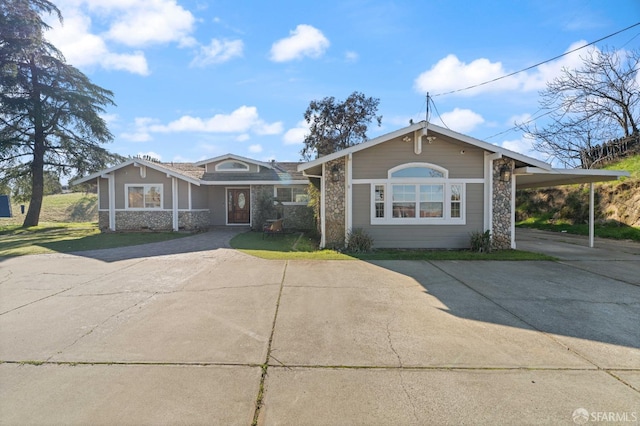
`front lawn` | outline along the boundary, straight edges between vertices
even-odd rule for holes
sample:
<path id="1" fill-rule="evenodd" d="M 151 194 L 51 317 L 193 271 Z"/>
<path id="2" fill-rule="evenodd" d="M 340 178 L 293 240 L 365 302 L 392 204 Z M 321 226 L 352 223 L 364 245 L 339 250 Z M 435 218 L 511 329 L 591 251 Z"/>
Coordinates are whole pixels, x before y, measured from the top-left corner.
<path id="1" fill-rule="evenodd" d="M 181 237 L 191 234 L 168 232 L 141 232 L 119 233 L 100 233 L 96 223 L 53 223 L 41 222 L 40 226 L 23 228 L 18 225 L 8 225 L 0 227 L 0 257 L 50 253 L 66 253 L 80 251 L 128 246 L 163 241 Z"/>
<path id="2" fill-rule="evenodd" d="M 301 259 L 324 260 L 427 260 L 554 260 L 555 258 L 541 254 L 516 250 L 503 250 L 486 253 L 480 253 L 467 250 L 422 250 L 380 249 L 365 253 L 344 253 L 329 249 L 318 250 L 316 241 L 310 238 L 303 233 L 293 233 L 282 235 L 263 236 L 261 232 L 247 232 L 235 236 L 230 243 L 232 248 L 254 256 L 266 259 L 277 259 L 284 260 Z"/>

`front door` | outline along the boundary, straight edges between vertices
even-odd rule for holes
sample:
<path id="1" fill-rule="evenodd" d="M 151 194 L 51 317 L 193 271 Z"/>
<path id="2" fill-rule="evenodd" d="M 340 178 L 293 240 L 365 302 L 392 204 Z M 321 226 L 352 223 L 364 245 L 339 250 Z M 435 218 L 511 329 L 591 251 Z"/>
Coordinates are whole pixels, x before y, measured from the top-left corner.
<path id="1" fill-rule="evenodd" d="M 250 191 L 248 187 L 243 189 L 228 189 L 228 197 L 227 201 L 228 213 L 227 220 L 228 224 L 250 224 Z"/>

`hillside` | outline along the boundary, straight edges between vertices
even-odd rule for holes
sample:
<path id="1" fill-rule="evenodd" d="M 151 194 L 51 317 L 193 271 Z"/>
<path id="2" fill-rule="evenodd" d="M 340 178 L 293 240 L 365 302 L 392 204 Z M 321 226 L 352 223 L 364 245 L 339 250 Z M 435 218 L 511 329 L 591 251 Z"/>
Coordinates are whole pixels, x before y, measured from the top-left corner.
<path id="1" fill-rule="evenodd" d="M 560 221 L 571 224 L 584 223 L 588 220 L 588 204 L 589 186 L 585 184 L 559 187 L 545 188 L 518 191 L 516 203 L 517 207 L 516 220 L 520 222 L 532 218 L 545 218 L 551 223 Z M 595 184 L 596 213 L 596 219 L 599 223 L 614 222 L 630 226 L 640 227 L 640 153 L 608 165 L 604 168 L 611 170 L 625 170 L 630 172 L 631 177 L 618 181 Z"/>
<path id="2" fill-rule="evenodd" d="M 43 197 L 43 205 L 40 217 L 40 222 L 97 222 L 98 216 L 97 195 L 93 194 L 77 193 L 70 193 L 66 194 L 57 194 Z M 25 214 L 21 213 L 20 205 L 13 203 L 12 208 L 13 218 L 0 218 L 0 227 L 8 225 L 21 225 L 24 219 L 29 204 L 25 205 Z"/>

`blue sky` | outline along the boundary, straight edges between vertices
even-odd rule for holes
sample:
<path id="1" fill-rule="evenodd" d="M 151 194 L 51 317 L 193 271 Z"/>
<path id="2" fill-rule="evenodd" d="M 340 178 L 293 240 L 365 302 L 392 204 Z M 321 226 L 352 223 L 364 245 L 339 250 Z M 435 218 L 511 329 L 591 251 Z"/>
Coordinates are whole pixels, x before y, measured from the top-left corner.
<path id="1" fill-rule="evenodd" d="M 382 127 L 371 126 L 367 135 L 371 138 L 425 118 L 425 93 L 434 95 L 480 83 L 530 66 L 640 22 L 640 0 L 523 1 L 372 1 L 328 0 L 313 3 L 297 1 L 54 0 L 64 15 L 64 26 L 54 23 L 47 37 L 65 54 L 67 61 L 81 69 L 93 82 L 114 92 L 116 105 L 104 115 L 115 138 L 106 148 L 123 155 L 147 154 L 165 161 L 195 161 L 230 153 L 261 160 L 298 161 L 306 128 L 303 115 L 311 100 L 332 96 L 343 101 L 353 90 L 380 99 L 379 114 L 383 115 Z M 432 112 L 431 121 L 468 135 L 540 158 L 530 147 L 530 141 L 519 131 L 508 131 L 516 120 L 525 121 L 538 111 L 538 91 L 564 67 L 573 68 L 584 50 L 482 88 L 432 98 L 442 119 Z M 640 47 L 640 26 L 597 44 L 620 50 Z"/>

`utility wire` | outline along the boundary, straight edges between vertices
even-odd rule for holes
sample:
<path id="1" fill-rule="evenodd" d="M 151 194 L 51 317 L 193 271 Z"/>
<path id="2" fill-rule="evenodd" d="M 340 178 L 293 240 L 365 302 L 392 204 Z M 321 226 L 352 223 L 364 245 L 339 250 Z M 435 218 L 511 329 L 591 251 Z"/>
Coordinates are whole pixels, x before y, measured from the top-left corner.
<path id="1" fill-rule="evenodd" d="M 637 26 L 640 26 L 640 22 L 639 22 L 632 25 L 587 44 L 544 61 L 538 63 L 528 67 L 497 78 L 467 87 L 433 95 L 431 97 L 437 97 L 468 90 L 488 84 L 513 76 L 520 73 L 537 67 L 541 65 L 555 60 L 565 56 L 609 38 L 626 31 Z"/>

